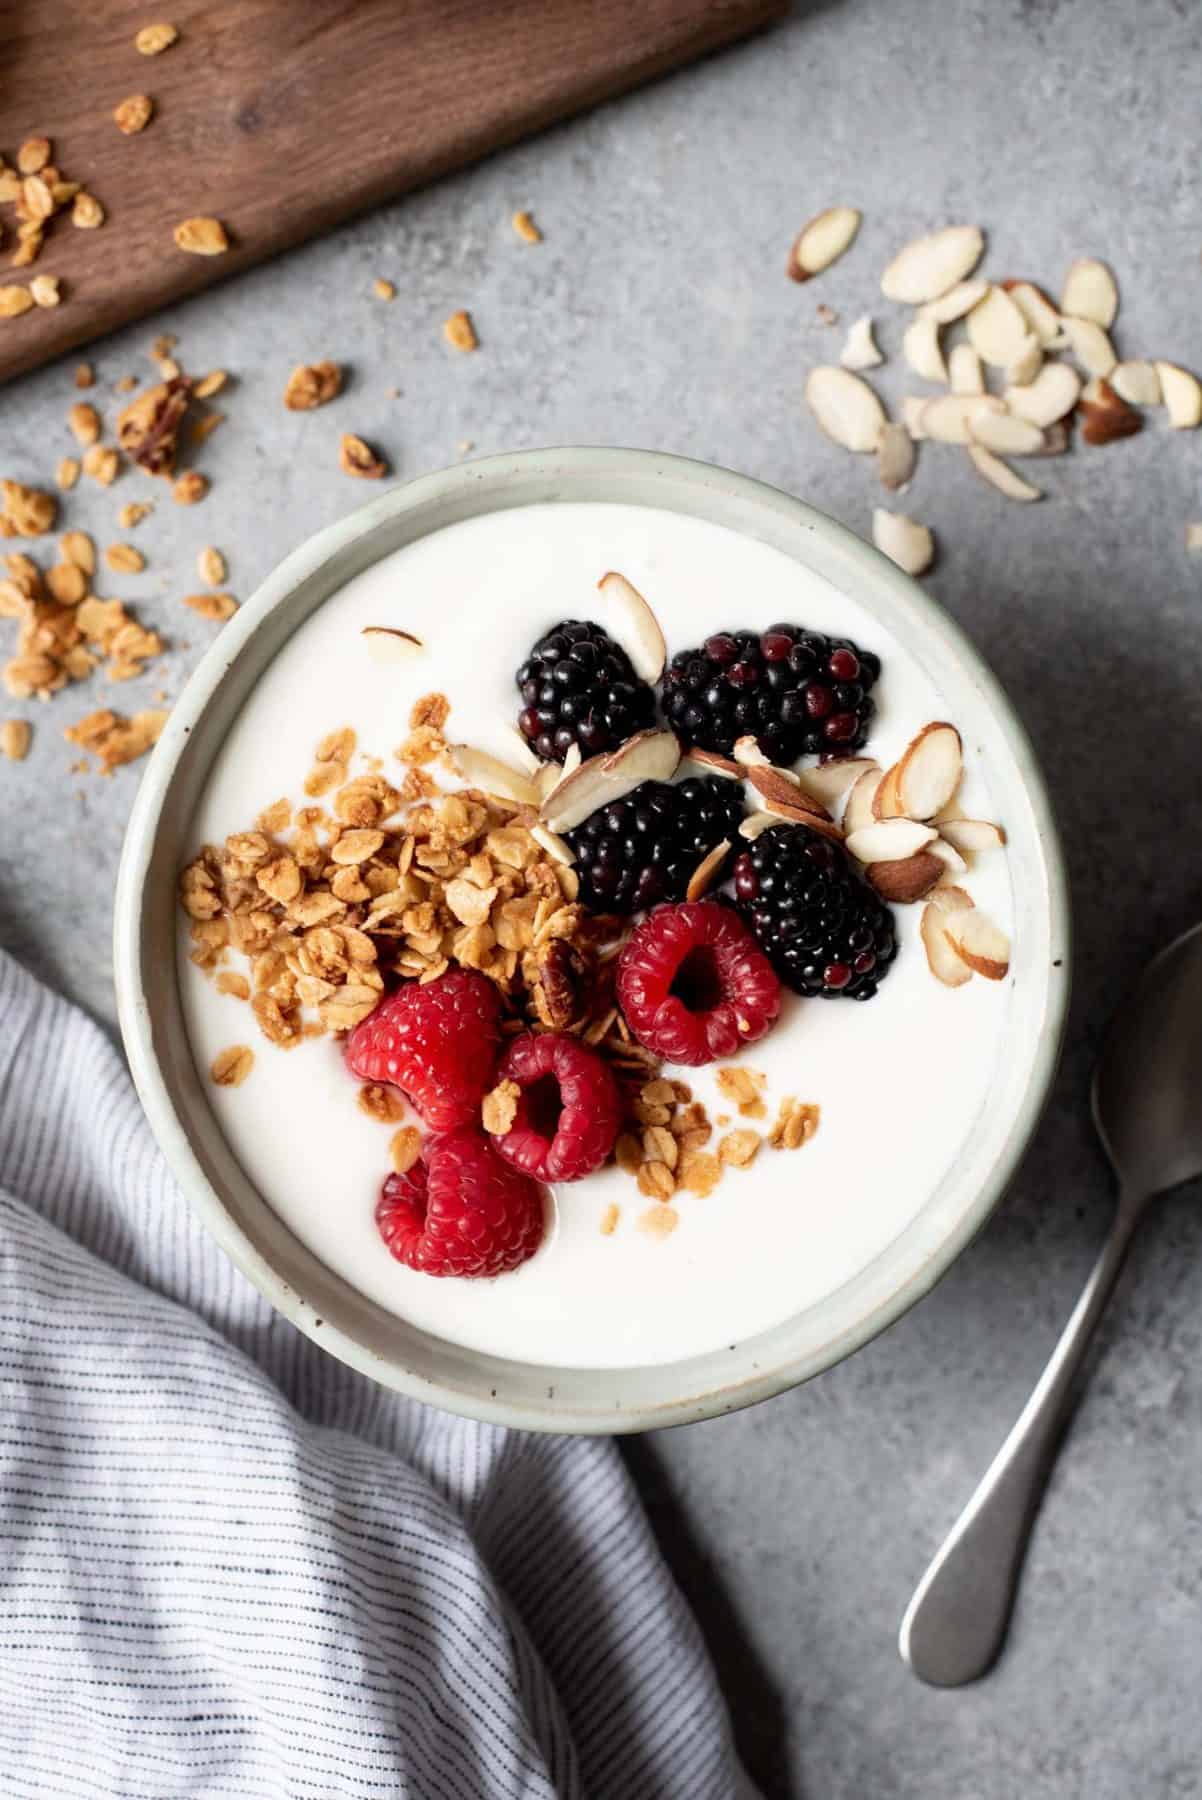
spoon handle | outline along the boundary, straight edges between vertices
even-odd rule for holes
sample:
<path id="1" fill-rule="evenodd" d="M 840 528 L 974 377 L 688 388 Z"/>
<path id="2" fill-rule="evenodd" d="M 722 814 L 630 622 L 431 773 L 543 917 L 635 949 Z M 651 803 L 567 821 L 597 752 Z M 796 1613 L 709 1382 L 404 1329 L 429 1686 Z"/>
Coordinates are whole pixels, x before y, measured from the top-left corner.
<path id="1" fill-rule="evenodd" d="M 1122 1269 L 1142 1204 L 1136 1196 L 1123 1194 L 1105 1244 L 1075 1308 L 1030 1399 L 969 1502 L 920 1583 L 903 1618 L 899 1642 L 902 1657 L 923 1681 L 940 1686 L 958 1686 L 984 1675 L 1004 1643 L 1028 1535 L 1069 1408 L 1074 1382 L 1091 1338 Z"/>

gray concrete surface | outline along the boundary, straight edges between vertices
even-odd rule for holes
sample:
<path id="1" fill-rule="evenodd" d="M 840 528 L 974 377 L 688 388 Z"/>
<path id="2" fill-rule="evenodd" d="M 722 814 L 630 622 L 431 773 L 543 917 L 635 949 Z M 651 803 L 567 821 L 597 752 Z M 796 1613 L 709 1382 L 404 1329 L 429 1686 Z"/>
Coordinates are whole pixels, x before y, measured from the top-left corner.
<path id="1" fill-rule="evenodd" d="M 1201 1244 L 1196 1192 L 1170 1199 L 1139 1246 L 1092 1383 L 1040 1520 L 1008 1654 L 990 1679 L 960 1694 L 923 1691 L 896 1659 L 895 1628 L 913 1584 L 1022 1402 L 1082 1281 L 1110 1212 L 1109 1183 L 1086 1122 L 1086 1082 L 1100 1028 L 1127 978 L 1198 912 L 1202 848 L 1196 820 L 1202 693 L 1201 561 L 1184 555 L 1183 522 L 1199 516 L 1199 435 L 1168 435 L 1159 419 L 1136 441 L 1035 466 L 1049 498 L 1025 509 L 995 498 L 950 451 L 925 456 L 906 506 L 936 527 L 944 550 L 930 587 L 969 630 L 1009 688 L 1044 758 L 1069 849 L 1079 932 L 1073 1029 L 1054 1103 L 1011 1199 L 933 1297 L 879 1341 L 826 1378 L 747 1414 L 632 1444 L 629 1456 L 666 1548 L 710 1636 L 750 1770 L 776 1800 L 1127 1800 L 1200 1794 Z M 454 459 L 464 438 L 480 452 L 573 440 L 658 446 L 729 464 L 796 491 L 863 530 L 877 496 L 870 467 L 822 442 L 799 406 L 804 369 L 841 341 L 814 318 L 821 300 L 849 319 L 874 309 L 896 354 L 900 330 L 874 285 L 889 250 L 917 229 L 963 217 L 989 229 L 992 271 L 1057 284 L 1070 257 L 1091 251 L 1112 260 L 1123 288 L 1120 349 L 1202 365 L 1197 96 L 1202 24 L 1189 0 L 836 0 L 799 9 L 771 36 L 550 134 L 96 350 L 105 388 L 141 359 L 155 329 L 176 329 L 188 368 L 229 367 L 228 421 L 198 457 L 215 482 L 208 502 L 185 513 L 165 499 L 136 536 L 151 558 L 146 576 L 109 584 L 180 641 L 136 693 L 178 688 L 212 630 L 178 608 L 203 543 L 229 552 L 232 587 L 243 596 L 298 538 L 366 497 L 336 470 L 337 434 L 348 426 L 380 444 L 404 478 Z M 33 712 L 38 738 L 28 764 L 0 771 L 5 929 L 18 950 L 97 1014 L 110 1018 L 109 896 L 136 773 L 71 781 L 60 726 L 100 698 L 97 687 Z M 60 366 L 0 395 L 2 472 L 45 477 L 63 449 L 71 370 Z M 804 291 L 781 278 L 785 249 L 798 222 L 833 200 L 859 204 L 867 220 L 854 253 Z M 354 381 L 337 409 L 293 417 L 278 402 L 290 363 L 327 354 L 350 362 Z M 71 498 L 65 516 L 108 542 L 130 479 Z M 483 346 L 472 358 L 445 351 L 438 326 L 456 306 L 472 308 Z M 520 204 L 533 207 L 547 237 L 537 250 L 517 243 L 507 219 Z M 397 282 L 393 305 L 371 298 L 375 275 Z M 893 395 L 913 384 L 893 365 L 881 383 Z"/>

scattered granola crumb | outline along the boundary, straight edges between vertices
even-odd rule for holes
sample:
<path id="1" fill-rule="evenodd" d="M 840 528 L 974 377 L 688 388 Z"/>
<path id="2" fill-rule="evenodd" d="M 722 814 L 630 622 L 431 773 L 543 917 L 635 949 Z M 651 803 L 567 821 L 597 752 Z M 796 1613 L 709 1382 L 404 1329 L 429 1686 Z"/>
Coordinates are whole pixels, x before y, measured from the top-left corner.
<path id="1" fill-rule="evenodd" d="M 415 1126 L 405 1126 L 396 1132 L 390 1142 L 389 1148 L 391 1161 L 395 1172 L 403 1174 L 409 1171 L 419 1159 L 421 1154 L 421 1135 Z M 378 997 L 377 993 L 373 989 L 369 991 L 371 996 L 368 1010 L 375 1006 Z"/>
<path id="2" fill-rule="evenodd" d="M 209 490 L 209 479 L 198 471 L 188 470 L 175 481 L 172 491 L 173 499 L 181 505 L 193 505 L 203 499 Z"/>
<path id="3" fill-rule="evenodd" d="M 340 466 L 344 473 L 358 478 L 375 480 L 383 477 L 388 471 L 388 464 L 362 438 L 352 434 L 343 434 L 340 443 Z"/>
<path id="4" fill-rule="evenodd" d="M 152 56 L 160 54 L 178 41 L 179 35 L 178 29 L 172 24 L 167 22 L 156 22 L 143 27 L 137 33 L 134 41 L 135 47 L 139 54 L 146 56 Z"/>
<path id="5" fill-rule="evenodd" d="M 649 1198 L 665 1201 L 670 1200 L 676 1190 L 676 1180 L 672 1171 L 665 1163 L 655 1161 L 641 1163 L 637 1173 L 637 1180 L 640 1191 Z"/>
<path id="6" fill-rule="evenodd" d="M 87 592 L 88 578 L 83 569 L 70 561 L 65 561 L 50 568 L 46 573 L 45 582 L 53 598 L 61 605 L 69 606 L 76 605 L 83 600 Z"/>
<path id="7" fill-rule="evenodd" d="M 145 568 L 145 558 L 141 551 L 131 545 L 118 542 L 108 546 L 104 553 L 106 564 L 113 572 L 132 574 L 142 572 Z"/>
<path id="8" fill-rule="evenodd" d="M 96 566 L 95 544 L 88 534 L 77 529 L 65 532 L 60 540 L 60 549 L 64 560 L 77 566 L 87 575 L 94 574 Z"/>
<path id="9" fill-rule="evenodd" d="M 207 546 L 198 553 L 197 565 L 200 578 L 213 588 L 219 588 L 227 578 L 227 563 L 221 552 L 212 546 Z"/>
<path id="10" fill-rule="evenodd" d="M 105 211 L 100 202 L 88 192 L 82 190 L 74 196 L 72 211 L 72 222 L 75 227 L 82 229 L 97 229 L 105 222 Z"/>
<path id="11" fill-rule="evenodd" d="M 57 501 L 50 493 L 10 480 L 0 480 L 0 536 L 41 536 L 52 529 L 57 515 Z"/>
<path id="12" fill-rule="evenodd" d="M 98 442 L 102 429 L 100 416 L 95 406 L 85 402 L 76 402 L 70 409 L 68 415 L 68 425 L 77 442 L 83 447 L 88 447 Z"/>
<path id="13" fill-rule="evenodd" d="M 210 412 L 194 421 L 190 430 L 190 438 L 193 443 L 198 444 L 205 442 L 208 438 L 225 421 L 225 415 L 219 412 Z"/>
<path id="14" fill-rule="evenodd" d="M 128 502 L 121 507 L 118 513 L 118 523 L 121 529 L 126 530 L 135 528 L 153 509 L 152 503 L 142 502 Z"/>
<path id="15" fill-rule="evenodd" d="M 722 1168 L 717 1157 L 703 1150 L 688 1150 L 682 1154 L 679 1171 L 680 1185 L 698 1197 L 707 1197 L 721 1180 Z"/>
<path id="16" fill-rule="evenodd" d="M 216 369 L 198 379 L 193 388 L 193 394 L 196 399 L 203 400 L 210 398 L 218 392 L 227 384 L 229 374 L 223 369 Z"/>
<path id="17" fill-rule="evenodd" d="M 404 1100 L 398 1090 L 385 1084 L 365 1084 L 359 1090 L 358 1103 L 360 1110 L 380 1123 L 396 1124 L 404 1117 L 406 1109 Z"/>
<path id="18" fill-rule="evenodd" d="M 254 1055 L 250 1047 L 243 1045 L 235 1045 L 219 1052 L 211 1064 L 210 1072 L 213 1082 L 220 1086 L 240 1086 L 253 1069 Z"/>
<path id="19" fill-rule="evenodd" d="M 761 1071 L 741 1065 L 722 1067 L 717 1071 L 716 1080 L 718 1088 L 726 1098 L 736 1104 L 741 1117 L 762 1119 L 767 1115 L 762 1096 L 767 1078 Z"/>
<path id="20" fill-rule="evenodd" d="M 759 1133 L 748 1129 L 732 1131 L 720 1140 L 717 1149 L 719 1162 L 736 1167 L 747 1167 L 753 1162 L 762 1142 Z"/>
<path id="21" fill-rule="evenodd" d="M 25 140 L 18 149 L 16 159 L 18 171 L 24 176 L 38 174 L 49 163 L 52 152 L 51 140 L 43 136 L 34 136 Z"/>
<path id="22" fill-rule="evenodd" d="M 56 485 L 63 491 L 69 491 L 75 487 L 79 479 L 81 467 L 79 461 L 72 457 L 65 457 L 59 460 L 56 470 Z"/>
<path id="23" fill-rule="evenodd" d="M 395 298 L 396 290 L 394 283 L 389 280 L 377 277 L 373 282 L 373 294 L 381 300 L 390 301 Z"/>
<path id="24" fill-rule="evenodd" d="M 149 709 L 125 718 L 108 709 L 99 709 L 63 731 L 65 739 L 97 757 L 104 774 L 145 754 L 159 738 L 169 716 L 165 710 Z"/>
<path id="25" fill-rule="evenodd" d="M 32 735 L 32 729 L 29 723 L 22 719 L 6 719 L 0 725 L 0 753 L 9 761 L 23 761 L 29 751 Z"/>
<path id="26" fill-rule="evenodd" d="M 93 366 L 87 362 L 78 364 L 74 372 L 74 384 L 77 389 L 88 389 L 95 385 L 96 378 Z"/>
<path id="27" fill-rule="evenodd" d="M 208 216 L 194 216 L 181 222 L 174 228 L 173 237 L 177 248 L 191 254 L 210 256 L 222 254 L 229 249 L 229 239 L 225 227 L 218 219 Z"/>
<path id="28" fill-rule="evenodd" d="M 29 289 L 23 286 L 11 284 L 0 286 L 0 317 L 10 318 L 17 317 L 30 310 L 35 304 Z"/>
<path id="29" fill-rule="evenodd" d="M 284 391 L 284 405 L 290 410 L 310 410 L 332 401 L 341 391 L 343 379 L 341 366 L 329 359 L 310 365 L 297 365 L 291 372 Z"/>
<path id="30" fill-rule="evenodd" d="M 486 1095 L 482 1103 L 481 1118 L 485 1132 L 493 1136 L 505 1136 L 509 1131 L 515 1119 L 521 1092 L 519 1085 L 511 1080 L 503 1080 Z M 489 909 L 485 907 L 485 917 Z"/>
<path id="31" fill-rule="evenodd" d="M 119 378 L 114 384 L 114 391 L 120 394 L 133 392 L 139 386 L 139 377 L 131 373 Z"/>
<path id="32" fill-rule="evenodd" d="M 183 596 L 183 604 L 210 621 L 223 622 L 229 619 L 237 611 L 238 603 L 229 592 L 192 594 Z"/>
<path id="33" fill-rule="evenodd" d="M 118 443 L 137 465 L 152 475 L 170 478 L 174 471 L 180 429 L 191 399 L 191 385 L 186 377 L 176 376 L 163 381 L 147 390 L 123 409 L 117 420 Z"/>
<path id="34" fill-rule="evenodd" d="M 613 1235 L 619 1222 L 620 1214 L 620 1207 L 612 1202 L 607 1205 L 602 1214 L 600 1224 L 600 1231 L 602 1235 Z"/>
<path id="35" fill-rule="evenodd" d="M 248 980 L 242 975 L 232 971 L 223 970 L 216 972 L 215 985 L 218 992 L 244 1001 L 250 999 L 251 992 Z"/>
<path id="36" fill-rule="evenodd" d="M 41 274 L 33 278 L 30 284 L 30 292 L 36 305 L 43 308 L 57 307 L 61 302 L 60 277 L 48 274 Z"/>
<path id="37" fill-rule="evenodd" d="M 815 1104 L 799 1102 L 790 1095 L 781 1101 L 778 1116 L 768 1135 L 768 1144 L 775 1149 L 795 1149 L 801 1147 L 813 1137 L 820 1123 L 820 1108 Z"/>
<path id="38" fill-rule="evenodd" d="M 645 1210 L 639 1216 L 637 1223 L 639 1229 L 650 1235 L 661 1238 L 665 1238 L 673 1233 L 679 1223 L 679 1214 L 671 1205 L 663 1204 Z"/>
<path id="39" fill-rule="evenodd" d="M 113 117 L 120 131 L 126 135 L 134 135 L 140 133 L 150 121 L 153 113 L 153 100 L 145 94 L 134 94 L 121 101 L 114 110 Z"/>
<path id="40" fill-rule="evenodd" d="M 543 235 L 533 219 L 529 211 L 521 210 L 514 213 L 512 217 L 512 226 L 517 235 L 525 242 L 531 244 L 536 244 L 542 241 Z"/>
<path id="41" fill-rule="evenodd" d="M 108 487 L 114 482 L 120 472 L 120 458 L 116 449 L 99 445 L 93 445 L 86 450 L 82 460 L 83 471 L 100 485 Z"/>
<path id="42" fill-rule="evenodd" d="M 457 350 L 465 352 L 475 351 L 478 347 L 478 339 L 470 316 L 466 310 L 459 310 L 451 315 L 445 322 L 443 328 L 444 335 L 448 343 Z"/>

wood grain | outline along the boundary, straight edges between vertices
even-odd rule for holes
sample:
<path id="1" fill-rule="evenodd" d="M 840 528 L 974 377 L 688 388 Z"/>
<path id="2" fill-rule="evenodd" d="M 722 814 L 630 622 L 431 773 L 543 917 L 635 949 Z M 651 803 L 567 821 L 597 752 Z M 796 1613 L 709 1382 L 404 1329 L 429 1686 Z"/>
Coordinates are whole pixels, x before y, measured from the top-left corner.
<path id="1" fill-rule="evenodd" d="M 0 381 L 41 363 L 530 133 L 758 28 L 786 11 L 786 0 L 320 0 L 231 0 L 178 6 L 171 0 L 0 0 L 0 150 L 11 165 L 24 137 L 49 135 L 63 176 L 85 182 L 109 215 L 100 230 L 77 230 L 65 214 L 52 220 L 40 259 L 29 269 L 7 270 L 15 234 L 6 228 L 0 281 L 24 282 L 41 271 L 62 277 L 63 304 L 0 321 Z M 233 246 L 223 257 L 196 257 L 174 248 L 172 226 L 197 213 L 216 215 L 228 226 Z M 154 98 L 156 115 L 142 135 L 122 136 L 111 117 L 121 99 L 141 92 Z M 178 26 L 180 41 L 159 56 L 143 57 L 133 47 L 137 29 L 159 18 Z M 11 207 L 2 207 L 5 226 L 16 224 Z"/>

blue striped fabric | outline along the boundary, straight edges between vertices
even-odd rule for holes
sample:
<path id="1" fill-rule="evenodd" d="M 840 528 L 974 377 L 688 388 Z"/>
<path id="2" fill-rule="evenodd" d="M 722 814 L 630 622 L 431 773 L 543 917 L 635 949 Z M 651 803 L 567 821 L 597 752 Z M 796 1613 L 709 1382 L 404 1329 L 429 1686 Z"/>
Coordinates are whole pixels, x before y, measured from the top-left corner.
<path id="1" fill-rule="evenodd" d="M 658 1554 L 620 1459 L 611 1443 L 527 1435 L 460 1420 L 402 1399 L 343 1367 L 278 1318 L 194 1222 L 168 1176 L 120 1060 L 102 1032 L 0 953 L 0 1783 L 2 1795 L 292 1800 L 312 1796 L 407 1796 L 413 1800 L 724 1799 L 746 1791 L 733 1757 L 727 1717 L 698 1633 Z"/>

